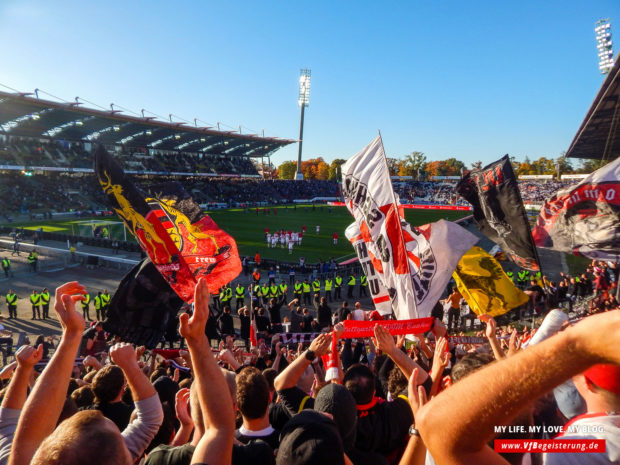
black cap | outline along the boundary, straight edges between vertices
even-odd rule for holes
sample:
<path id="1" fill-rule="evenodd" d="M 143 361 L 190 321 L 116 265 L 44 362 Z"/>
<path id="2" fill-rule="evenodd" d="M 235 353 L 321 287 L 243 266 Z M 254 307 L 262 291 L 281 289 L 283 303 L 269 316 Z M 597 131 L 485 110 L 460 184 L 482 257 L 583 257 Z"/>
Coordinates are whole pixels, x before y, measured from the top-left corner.
<path id="1" fill-rule="evenodd" d="M 342 441 L 336 425 L 327 416 L 312 410 L 303 410 L 286 423 L 280 434 L 280 445 L 276 459 L 276 465 L 344 465 L 344 451 Z"/>

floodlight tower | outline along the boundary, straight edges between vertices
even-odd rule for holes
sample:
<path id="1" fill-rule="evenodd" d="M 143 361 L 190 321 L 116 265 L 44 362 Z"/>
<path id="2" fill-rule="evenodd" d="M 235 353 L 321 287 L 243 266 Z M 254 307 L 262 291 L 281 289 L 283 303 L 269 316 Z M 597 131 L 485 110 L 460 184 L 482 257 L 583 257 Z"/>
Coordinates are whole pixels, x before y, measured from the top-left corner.
<path id="1" fill-rule="evenodd" d="M 299 91 L 298 104 L 300 107 L 300 127 L 299 140 L 298 153 L 297 170 L 295 178 L 297 180 L 303 180 L 304 178 L 301 169 L 302 146 L 303 140 L 304 110 L 309 105 L 309 101 L 311 77 L 311 69 L 301 69 L 299 80 Z"/>
<path id="2" fill-rule="evenodd" d="M 614 64 L 613 53 L 613 47 L 610 21 L 608 18 L 598 20 L 595 24 L 595 30 L 599 63 L 599 69 L 601 73 L 605 75 L 610 71 Z"/>

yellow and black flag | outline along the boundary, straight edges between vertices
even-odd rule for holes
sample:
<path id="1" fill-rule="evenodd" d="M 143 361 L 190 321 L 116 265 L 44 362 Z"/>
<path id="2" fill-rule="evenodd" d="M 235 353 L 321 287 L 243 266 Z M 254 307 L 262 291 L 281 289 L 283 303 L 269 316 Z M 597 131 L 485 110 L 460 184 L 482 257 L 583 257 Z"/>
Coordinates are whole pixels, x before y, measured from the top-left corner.
<path id="1" fill-rule="evenodd" d="M 529 298 L 525 293 L 517 289 L 494 258 L 479 247 L 473 247 L 461 258 L 453 275 L 459 291 L 467 302 L 474 313 L 478 315 L 487 314 L 493 316 L 498 316 L 506 313 L 512 309 L 525 304 Z"/>

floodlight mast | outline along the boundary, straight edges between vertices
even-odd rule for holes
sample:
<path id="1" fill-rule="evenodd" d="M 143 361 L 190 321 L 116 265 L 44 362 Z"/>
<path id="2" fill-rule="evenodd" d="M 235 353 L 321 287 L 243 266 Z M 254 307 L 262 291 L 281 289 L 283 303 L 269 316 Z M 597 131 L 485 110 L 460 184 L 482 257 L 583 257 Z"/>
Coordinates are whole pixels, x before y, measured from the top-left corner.
<path id="1" fill-rule="evenodd" d="M 610 21 L 608 18 L 598 20 L 595 24 L 595 30 L 597 45 L 597 49 L 599 61 L 599 69 L 601 74 L 606 75 L 612 68 L 614 63 L 613 54 L 613 46 Z"/>
<path id="2" fill-rule="evenodd" d="M 309 101 L 311 77 L 311 69 L 300 69 L 299 86 L 299 91 L 298 104 L 300 107 L 300 128 L 298 150 L 297 171 L 295 177 L 296 180 L 304 180 L 303 174 L 301 170 L 302 146 L 303 140 L 304 112 L 305 108 L 309 105 Z"/>

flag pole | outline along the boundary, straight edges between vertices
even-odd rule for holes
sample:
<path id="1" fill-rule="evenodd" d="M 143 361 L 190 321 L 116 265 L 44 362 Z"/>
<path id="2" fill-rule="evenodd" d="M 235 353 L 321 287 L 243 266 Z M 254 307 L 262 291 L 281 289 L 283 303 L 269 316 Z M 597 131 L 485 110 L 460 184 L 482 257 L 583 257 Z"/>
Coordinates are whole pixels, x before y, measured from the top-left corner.
<path id="1" fill-rule="evenodd" d="M 378 130 L 378 134 L 382 150 L 383 160 L 386 170 L 390 184 L 390 189 L 392 196 L 394 208 L 396 209 L 396 214 L 398 218 L 398 228 L 403 245 L 406 255 L 406 244 L 402 227 L 400 220 L 400 213 L 398 209 L 398 205 L 396 197 L 392 183 L 384 147 L 380 130 Z M 411 270 L 409 261 L 407 256 L 405 256 L 405 260 L 407 268 L 408 275 L 412 285 L 413 290 L 413 281 L 411 275 Z M 415 295 L 413 300 L 415 309 L 417 315 L 417 306 L 415 303 Z M 394 308 L 392 304 L 392 312 L 395 316 Z"/>

